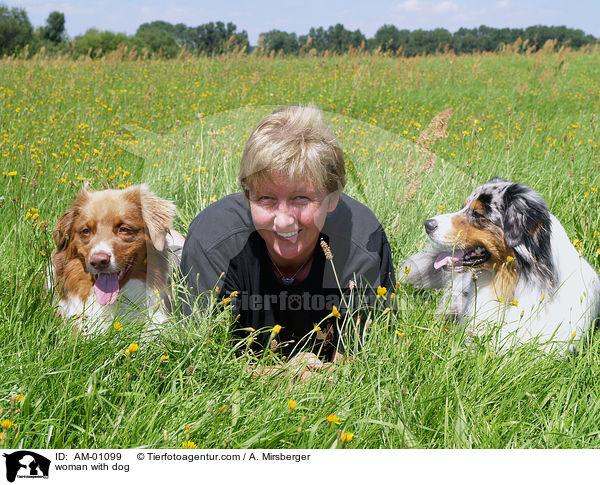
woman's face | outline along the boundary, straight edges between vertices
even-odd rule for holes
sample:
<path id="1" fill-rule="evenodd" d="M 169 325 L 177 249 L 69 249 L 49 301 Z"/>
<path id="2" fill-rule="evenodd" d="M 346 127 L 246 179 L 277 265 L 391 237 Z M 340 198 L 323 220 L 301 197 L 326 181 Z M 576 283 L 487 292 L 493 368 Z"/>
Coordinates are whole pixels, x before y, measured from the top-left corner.
<path id="1" fill-rule="evenodd" d="M 251 214 L 255 227 L 265 242 L 270 255 L 275 264 L 282 268 L 295 268 L 303 264 L 310 258 L 317 242 L 319 234 L 324 225 L 327 214 L 336 208 L 339 198 L 339 193 L 328 194 L 324 189 L 317 189 L 309 182 L 293 184 L 283 176 L 279 175 L 274 177 L 272 182 L 265 183 L 255 192 L 249 194 Z"/>

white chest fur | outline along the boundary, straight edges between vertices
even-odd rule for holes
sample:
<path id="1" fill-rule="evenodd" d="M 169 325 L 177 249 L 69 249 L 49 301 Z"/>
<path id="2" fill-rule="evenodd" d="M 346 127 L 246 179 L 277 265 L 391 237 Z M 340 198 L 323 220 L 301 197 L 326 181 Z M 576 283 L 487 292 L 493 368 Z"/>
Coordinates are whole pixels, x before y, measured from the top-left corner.
<path id="1" fill-rule="evenodd" d="M 109 328 L 117 321 L 121 323 L 136 321 L 147 322 L 146 328 L 150 329 L 165 322 L 166 317 L 160 306 L 158 293 L 148 290 L 144 281 L 136 279 L 130 279 L 120 290 L 117 300 L 112 304 L 102 305 L 97 302 L 93 291 L 85 301 L 75 296 L 67 296 L 59 301 L 59 313 L 65 318 L 75 317 L 80 319 L 82 329 L 87 333 Z"/>

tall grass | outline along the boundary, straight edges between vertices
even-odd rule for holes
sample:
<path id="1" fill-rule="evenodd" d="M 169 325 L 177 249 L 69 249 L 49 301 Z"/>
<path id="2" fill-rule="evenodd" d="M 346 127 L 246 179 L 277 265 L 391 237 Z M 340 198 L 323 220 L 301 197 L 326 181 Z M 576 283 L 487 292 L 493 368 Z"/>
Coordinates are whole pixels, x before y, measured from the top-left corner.
<path id="1" fill-rule="evenodd" d="M 347 193 L 369 205 L 383 222 L 397 263 L 426 243 L 421 224 L 429 215 L 458 207 L 474 186 L 496 174 L 539 190 L 580 251 L 600 269 L 599 151 L 600 71 L 598 52 L 572 53 L 564 50 L 558 53 L 395 59 L 368 55 L 319 58 L 239 58 L 130 61 L 5 60 L 0 62 L 0 231 L 3 257 L 0 266 L 0 418 L 5 424 L 0 440 L 4 447 L 179 447 L 190 440 L 199 447 L 343 447 L 339 431 L 355 433 L 347 447 L 502 448 L 527 447 L 599 447 L 599 340 L 593 336 L 585 350 L 574 358 L 548 354 L 533 343 L 497 356 L 485 339 L 467 343 L 463 332 L 436 316 L 439 294 L 400 286 L 395 296 L 400 302 L 398 312 L 374 313 L 364 342 L 351 361 L 302 385 L 290 378 L 251 377 L 247 367 L 256 363 L 255 357 L 232 350 L 229 313 L 223 305 L 210 314 L 199 314 L 186 332 L 166 332 L 157 339 L 144 338 L 141 326 L 131 325 L 84 339 L 56 316 L 51 295 L 42 291 L 46 268 L 53 245 L 51 230 L 85 180 L 96 189 L 146 182 L 160 195 L 178 203 L 177 228 L 183 232 L 200 209 L 236 188 L 237 168 L 245 140 L 255 122 L 274 105 L 314 102 L 324 110 L 345 151 L 348 175 Z M 423 132 L 437 113 L 451 110 L 446 137 L 419 144 Z M 137 352 L 125 352 L 133 341 L 139 344 Z M 287 400 L 298 403 L 292 411 Z"/>

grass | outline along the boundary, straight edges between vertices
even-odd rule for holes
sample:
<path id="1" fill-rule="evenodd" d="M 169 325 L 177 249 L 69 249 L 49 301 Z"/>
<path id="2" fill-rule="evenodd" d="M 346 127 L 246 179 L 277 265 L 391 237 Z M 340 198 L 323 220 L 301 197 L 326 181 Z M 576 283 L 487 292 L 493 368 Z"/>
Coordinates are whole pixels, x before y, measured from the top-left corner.
<path id="1" fill-rule="evenodd" d="M 303 387 L 288 379 L 264 378 L 252 380 L 245 370 L 253 358 L 233 352 L 230 342 L 230 317 L 223 307 L 210 316 L 197 314 L 196 325 L 186 333 L 171 332 L 156 340 L 144 339 L 141 328 L 130 325 L 85 340 L 72 334 L 69 324 L 57 319 L 51 296 L 43 292 L 44 271 L 53 247 L 51 230 L 85 180 L 96 189 L 146 182 L 161 196 L 177 201 L 176 228 L 183 232 L 202 207 L 236 189 L 237 168 L 245 140 L 254 123 L 274 105 L 312 102 L 324 109 L 345 151 L 348 174 L 347 193 L 368 204 L 386 227 L 396 265 L 425 242 L 421 221 L 433 214 L 458 207 L 474 186 L 496 175 L 535 187 L 566 228 L 570 238 L 597 270 L 600 266 L 600 241 L 598 115 L 600 111 L 600 67 L 598 50 L 576 53 L 565 50 L 521 56 L 511 54 L 394 59 L 369 55 L 298 59 L 239 57 L 161 61 L 0 60 L 0 230 L 3 258 L 0 264 L 0 420 L 5 423 L 0 439 L 3 447 L 27 448 L 98 447 L 180 447 L 189 440 L 199 447 L 347 448 L 596 448 L 600 446 L 599 339 L 594 337 L 579 357 L 550 356 L 532 344 L 496 356 L 485 340 L 467 345 L 461 330 L 446 324 L 435 315 L 439 294 L 405 287 L 398 288 L 399 312 L 374 315 L 364 345 L 351 362 L 336 368 L 333 381 L 318 376 Z M 446 136 L 421 147 L 416 141 L 436 114 L 451 109 Z M 354 433 L 350 443 L 342 443 L 339 431 Z M 125 354 L 132 341 L 139 344 L 138 351 Z M 287 400 L 298 402 L 291 411 Z"/>

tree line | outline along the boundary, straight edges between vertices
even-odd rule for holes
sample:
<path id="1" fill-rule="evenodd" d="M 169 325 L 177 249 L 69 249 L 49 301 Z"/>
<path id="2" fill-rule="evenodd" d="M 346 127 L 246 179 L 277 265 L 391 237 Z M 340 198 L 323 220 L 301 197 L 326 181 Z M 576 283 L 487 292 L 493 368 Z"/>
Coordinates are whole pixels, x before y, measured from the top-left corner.
<path id="1" fill-rule="evenodd" d="M 553 41 L 556 48 L 567 46 L 576 49 L 586 45 L 598 43 L 598 39 L 579 30 L 560 26 L 549 27 L 538 25 L 525 28 L 494 28 L 483 26 L 471 29 L 461 28 L 454 33 L 442 28 L 431 30 L 417 30 L 399 29 L 393 25 L 387 24 L 380 27 L 372 38 L 368 38 L 358 30 L 351 31 L 339 23 L 326 29 L 322 27 L 312 28 L 304 35 L 277 30 L 271 30 L 260 35 L 256 46 L 250 46 L 246 30 L 239 31 L 234 23 L 211 22 L 195 27 L 189 27 L 182 23 L 174 24 L 163 21 L 155 21 L 140 25 L 134 35 L 91 28 L 84 33 L 71 39 L 66 35 L 64 14 L 57 11 L 50 13 L 44 26 L 34 29 L 24 9 L 12 8 L 0 3 L 0 56 L 11 55 L 31 56 L 42 51 L 48 54 L 99 57 L 118 49 L 127 49 L 132 57 L 154 55 L 171 59 L 183 52 L 202 55 L 217 55 L 230 52 L 248 52 L 274 53 L 292 55 L 332 53 L 341 54 L 357 50 L 382 52 L 387 54 L 407 57 L 451 51 L 457 54 L 468 54 L 478 52 L 494 52 L 520 41 L 523 49 L 534 52 L 542 48 L 547 41 Z"/>

